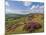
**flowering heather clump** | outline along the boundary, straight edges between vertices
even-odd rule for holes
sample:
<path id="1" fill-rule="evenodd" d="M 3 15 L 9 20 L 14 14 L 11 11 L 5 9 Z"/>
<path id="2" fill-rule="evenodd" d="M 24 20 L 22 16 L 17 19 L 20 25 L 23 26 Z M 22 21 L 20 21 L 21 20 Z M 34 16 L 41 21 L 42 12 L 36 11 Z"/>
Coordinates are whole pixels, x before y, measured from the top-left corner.
<path id="1" fill-rule="evenodd" d="M 41 28 L 41 25 L 40 24 L 35 22 L 31 22 L 30 24 L 30 22 L 24 26 L 24 29 L 30 32 L 35 31 L 33 30 Z"/>

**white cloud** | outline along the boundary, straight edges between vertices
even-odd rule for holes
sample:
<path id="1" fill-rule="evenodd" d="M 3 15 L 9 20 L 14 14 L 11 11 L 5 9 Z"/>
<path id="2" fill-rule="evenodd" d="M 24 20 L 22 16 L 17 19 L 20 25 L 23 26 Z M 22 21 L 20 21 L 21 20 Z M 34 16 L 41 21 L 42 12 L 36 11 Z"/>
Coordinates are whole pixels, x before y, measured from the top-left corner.
<path id="1" fill-rule="evenodd" d="M 43 6 L 36 5 L 38 6 L 33 5 L 30 11 L 30 13 L 43 13 L 44 11 L 44 6 L 42 5 Z"/>
<path id="2" fill-rule="evenodd" d="M 29 9 L 33 10 L 31 9 L 36 9 L 40 7 L 39 5 L 35 6 L 37 5 L 34 5 Z"/>
<path id="3" fill-rule="evenodd" d="M 33 5 L 30 9 L 32 10 L 33 9 L 37 6 Z"/>
<path id="4" fill-rule="evenodd" d="M 24 6 L 28 6 L 32 4 L 32 2 L 30 1 L 22 1 Z M 10 0 L 13 1 L 21 1 L 19 0 Z"/>
<path id="5" fill-rule="evenodd" d="M 28 6 L 32 4 L 30 1 L 24 1 L 23 4 L 24 2 L 24 6 Z"/>
<path id="6" fill-rule="evenodd" d="M 20 10 L 14 9 L 16 10 L 6 9 L 6 14 L 10 13 L 21 14 L 27 14 L 29 13 L 25 10 L 26 11 L 22 10 Z"/>
<path id="7" fill-rule="evenodd" d="M 10 0 L 13 1 L 22 1 L 20 0 Z"/>
<path id="8" fill-rule="evenodd" d="M 8 6 L 10 6 L 8 2 L 6 1 L 5 5 Z"/>
<path id="9" fill-rule="evenodd" d="M 44 6 L 42 5 L 43 6 L 36 5 L 38 6 L 34 5 L 29 9 L 31 10 L 20 10 L 14 9 L 16 10 L 6 9 L 6 13 L 13 13 L 20 14 L 24 14 L 35 13 L 43 13 L 44 11 Z M 8 3 L 7 5 L 9 5 Z M 27 3 L 27 2 L 26 1 L 26 3 Z"/>
<path id="10" fill-rule="evenodd" d="M 43 13 L 44 11 L 44 6 L 37 6 L 33 5 L 31 10 L 20 10 L 14 9 L 16 10 L 6 9 L 6 13 L 11 13 L 20 14 L 24 14 L 35 13 Z"/>
<path id="11" fill-rule="evenodd" d="M 40 6 L 40 8 L 44 8 L 44 6 Z"/>
<path id="12" fill-rule="evenodd" d="M 8 10 L 7 8 L 5 13 L 11 13 L 13 11 L 9 9 Z"/>

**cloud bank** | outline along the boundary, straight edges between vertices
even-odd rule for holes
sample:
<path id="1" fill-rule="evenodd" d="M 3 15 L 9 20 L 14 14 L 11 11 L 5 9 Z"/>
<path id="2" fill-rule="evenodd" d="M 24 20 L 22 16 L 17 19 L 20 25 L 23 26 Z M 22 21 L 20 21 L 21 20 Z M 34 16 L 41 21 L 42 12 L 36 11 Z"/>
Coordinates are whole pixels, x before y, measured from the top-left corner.
<path id="1" fill-rule="evenodd" d="M 24 14 L 35 13 L 43 13 L 44 11 L 44 5 L 32 5 L 33 2 L 26 2 L 28 1 L 23 2 L 23 4 L 26 8 L 27 7 L 31 5 L 33 6 L 31 7 L 27 10 L 23 10 L 15 9 L 13 10 L 9 8 L 10 5 L 7 0 L 5 6 L 6 4 L 6 13 L 11 13 L 20 14 Z M 7 9 L 7 7 L 8 7 L 8 8 Z"/>

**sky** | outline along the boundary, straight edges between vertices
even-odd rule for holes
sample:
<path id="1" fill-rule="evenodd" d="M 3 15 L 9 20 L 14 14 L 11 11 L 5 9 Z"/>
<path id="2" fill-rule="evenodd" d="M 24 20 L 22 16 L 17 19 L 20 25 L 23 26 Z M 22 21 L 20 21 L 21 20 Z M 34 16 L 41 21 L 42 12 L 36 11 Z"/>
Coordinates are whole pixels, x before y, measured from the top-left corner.
<path id="1" fill-rule="evenodd" d="M 36 13 L 43 13 L 44 11 L 44 3 L 42 2 L 34 2 L 26 1 L 22 1 L 10 0 L 6 0 L 5 5 L 6 13 L 12 13 L 19 14 L 23 14 Z"/>

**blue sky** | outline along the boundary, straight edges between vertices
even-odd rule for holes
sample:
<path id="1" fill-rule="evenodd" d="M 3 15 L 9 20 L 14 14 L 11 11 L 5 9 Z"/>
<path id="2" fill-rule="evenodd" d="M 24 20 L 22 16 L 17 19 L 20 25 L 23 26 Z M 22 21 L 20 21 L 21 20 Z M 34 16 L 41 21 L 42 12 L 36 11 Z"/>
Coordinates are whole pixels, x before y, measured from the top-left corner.
<path id="1" fill-rule="evenodd" d="M 44 3 L 40 2 L 36 2 L 24 1 L 18 1 L 10 0 L 6 0 L 5 7 L 6 5 L 6 13 L 12 13 L 19 14 L 23 14 L 36 13 L 43 13 L 44 9 Z"/>

